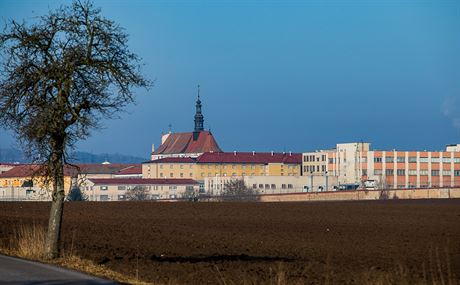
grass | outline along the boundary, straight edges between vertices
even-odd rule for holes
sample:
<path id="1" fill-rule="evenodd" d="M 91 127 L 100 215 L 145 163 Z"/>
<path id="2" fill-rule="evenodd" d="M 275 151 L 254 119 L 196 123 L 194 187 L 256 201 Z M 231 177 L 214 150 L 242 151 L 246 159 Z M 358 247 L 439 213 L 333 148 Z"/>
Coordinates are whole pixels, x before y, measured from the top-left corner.
<path id="1" fill-rule="evenodd" d="M 9 242 L 0 244 L 0 252 L 9 255 L 18 256 L 23 258 L 45 262 L 79 271 L 104 278 L 127 284 L 181 284 L 172 280 L 166 283 L 150 283 L 139 280 L 138 271 L 131 277 L 109 269 L 103 265 L 96 264 L 89 260 L 83 259 L 74 254 L 74 240 L 77 233 L 73 233 L 70 248 L 62 249 L 61 258 L 46 262 L 43 257 L 46 234 L 45 227 L 35 224 L 21 224 L 14 230 Z M 449 285 L 458 285 L 456 277 L 452 272 L 451 257 L 447 248 L 442 252 L 437 248 L 429 248 L 428 262 L 421 265 L 423 269 L 423 276 L 411 276 L 409 267 L 396 263 L 393 270 L 385 271 L 373 269 L 364 270 L 353 278 L 356 284 L 374 284 L 378 285 L 392 284 Z M 303 277 L 298 279 L 290 276 L 288 267 L 281 262 L 269 268 L 269 276 L 263 281 L 254 276 L 246 275 L 240 276 L 240 280 L 234 280 L 234 276 L 226 276 L 225 271 L 214 264 L 214 279 L 217 284 L 227 285 L 234 284 L 263 284 L 278 285 L 316 283 Z M 330 263 L 326 262 L 323 268 L 319 268 L 323 278 L 321 284 L 334 284 L 341 283 L 336 277 Z M 306 268 L 308 273 L 312 268 Z"/>

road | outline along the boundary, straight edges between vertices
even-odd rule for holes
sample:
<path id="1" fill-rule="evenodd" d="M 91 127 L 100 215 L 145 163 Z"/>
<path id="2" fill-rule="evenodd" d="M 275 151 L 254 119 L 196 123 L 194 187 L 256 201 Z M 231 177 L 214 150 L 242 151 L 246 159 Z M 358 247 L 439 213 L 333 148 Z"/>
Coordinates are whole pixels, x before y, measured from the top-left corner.
<path id="1" fill-rule="evenodd" d="M 79 272 L 41 263 L 0 255 L 0 284 L 11 284 L 15 285 L 18 284 L 39 285 L 66 284 L 70 285 L 85 284 L 102 284 L 107 285 L 118 284 L 111 281 L 105 280 L 84 274 Z"/>

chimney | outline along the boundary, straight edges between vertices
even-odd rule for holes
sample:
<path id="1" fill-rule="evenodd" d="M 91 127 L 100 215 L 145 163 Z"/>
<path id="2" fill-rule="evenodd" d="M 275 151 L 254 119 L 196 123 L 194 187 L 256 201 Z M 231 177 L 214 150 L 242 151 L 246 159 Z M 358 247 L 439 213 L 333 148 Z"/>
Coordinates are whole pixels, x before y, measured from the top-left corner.
<path id="1" fill-rule="evenodd" d="M 292 156 L 292 152 L 290 150 L 289 155 L 290 156 Z"/>
<path id="2" fill-rule="evenodd" d="M 274 151 L 271 151 L 271 156 L 274 156 Z"/>
<path id="3" fill-rule="evenodd" d="M 234 153 L 235 157 L 237 153 L 235 150 Z"/>
<path id="4" fill-rule="evenodd" d="M 155 149 L 155 147 L 153 143 L 152 145 L 152 153 L 154 153 Z"/>
<path id="5" fill-rule="evenodd" d="M 252 151 L 252 155 L 254 156 L 255 155 L 255 151 Z"/>

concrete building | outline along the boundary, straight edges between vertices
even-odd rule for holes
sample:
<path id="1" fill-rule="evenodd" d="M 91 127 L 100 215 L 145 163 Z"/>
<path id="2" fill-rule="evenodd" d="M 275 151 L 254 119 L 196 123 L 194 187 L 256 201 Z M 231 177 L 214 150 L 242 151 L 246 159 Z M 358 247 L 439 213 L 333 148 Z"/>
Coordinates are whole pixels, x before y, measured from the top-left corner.
<path id="1" fill-rule="evenodd" d="M 452 187 L 460 185 L 460 144 L 448 145 L 445 151 L 408 151 L 392 150 L 388 151 L 370 150 L 370 143 L 346 143 L 337 145 L 335 149 L 304 153 L 303 158 L 304 175 L 312 175 L 316 173 L 325 175 L 336 176 L 339 184 L 358 184 L 363 187 L 367 185 L 373 185 L 377 188 L 415 188 L 438 187 Z"/>
<path id="2" fill-rule="evenodd" d="M 206 177 L 204 180 L 204 189 L 207 194 L 212 195 L 220 195 L 225 188 L 226 184 L 232 180 L 239 179 L 244 181 L 246 187 L 256 190 L 260 194 L 272 194 L 289 193 L 314 192 L 333 191 L 334 187 L 337 183 L 336 177 L 321 176 L 315 175 L 317 176 L 250 176 L 232 177 L 226 176 Z"/>

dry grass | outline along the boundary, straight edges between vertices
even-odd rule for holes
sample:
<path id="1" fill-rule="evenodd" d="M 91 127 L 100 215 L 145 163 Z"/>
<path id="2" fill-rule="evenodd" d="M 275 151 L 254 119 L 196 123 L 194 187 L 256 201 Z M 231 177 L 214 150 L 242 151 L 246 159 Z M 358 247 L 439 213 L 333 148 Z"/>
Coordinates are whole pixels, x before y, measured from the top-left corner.
<path id="1" fill-rule="evenodd" d="M 15 239 L 12 244 L 16 243 L 16 251 L 17 255 L 24 258 L 37 260 L 41 260 L 43 257 L 45 247 L 46 233 L 45 227 L 35 224 L 29 225 L 25 225 L 23 224 L 18 226 L 14 233 Z"/>

